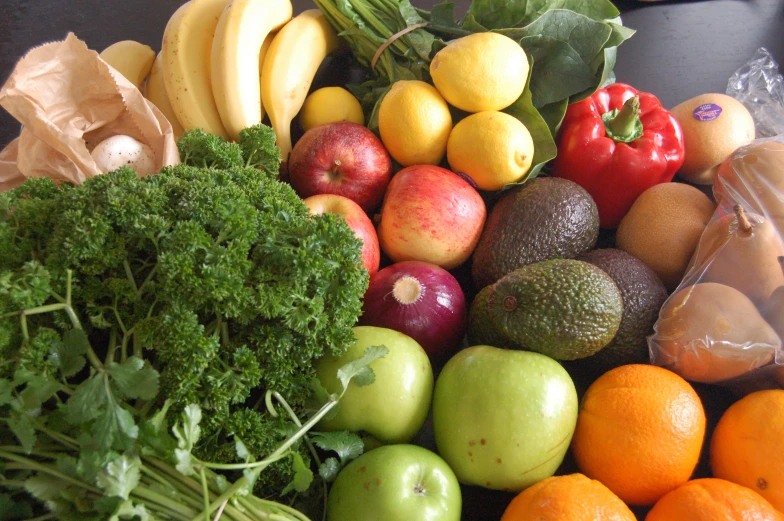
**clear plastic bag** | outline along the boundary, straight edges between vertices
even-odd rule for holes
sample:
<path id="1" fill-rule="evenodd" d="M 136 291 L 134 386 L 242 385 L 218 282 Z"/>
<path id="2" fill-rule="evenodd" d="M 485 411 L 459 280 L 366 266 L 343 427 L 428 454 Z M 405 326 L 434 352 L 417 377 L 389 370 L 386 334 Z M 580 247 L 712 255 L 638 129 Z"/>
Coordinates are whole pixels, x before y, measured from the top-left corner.
<path id="1" fill-rule="evenodd" d="M 701 237 L 684 278 L 662 307 L 652 335 L 648 340 L 652 363 L 672 370 L 691 381 L 729 385 L 744 393 L 765 388 L 784 388 L 784 218 L 784 79 L 778 72 L 778 66 L 766 49 L 761 48 L 746 65 L 738 70 L 728 82 L 727 93 L 742 102 L 751 112 L 760 138 L 737 150 L 720 167 L 712 190 L 718 207 Z"/>
<path id="2" fill-rule="evenodd" d="M 728 82 L 726 93 L 742 102 L 753 116 L 756 128 L 757 136 L 763 138 L 784 134 L 784 78 L 779 72 L 779 67 L 770 52 L 764 47 L 758 49 L 753 57 L 742 67 L 735 72 Z"/>
<path id="3" fill-rule="evenodd" d="M 784 135 L 757 140 L 739 149 L 721 165 L 713 189 L 717 209 L 702 235 L 683 280 L 663 306 L 649 342 L 652 363 L 669 368 L 690 381 L 731 384 L 751 390 L 784 386 L 784 350 L 781 339 L 784 335 Z"/>

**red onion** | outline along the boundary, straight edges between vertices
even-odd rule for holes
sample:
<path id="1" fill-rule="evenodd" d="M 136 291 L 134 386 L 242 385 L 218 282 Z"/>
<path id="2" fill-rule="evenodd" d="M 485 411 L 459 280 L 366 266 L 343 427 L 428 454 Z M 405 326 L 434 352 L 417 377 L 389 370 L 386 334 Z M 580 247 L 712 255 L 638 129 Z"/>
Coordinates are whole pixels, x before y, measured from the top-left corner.
<path id="1" fill-rule="evenodd" d="M 363 302 L 363 312 L 358 324 L 389 328 L 404 333 L 418 342 L 428 354 L 434 364 L 446 361 L 458 347 L 464 336 L 467 319 L 465 296 L 456 278 L 446 270 L 434 264 L 420 261 L 403 261 L 391 265 L 372 275 Z"/>

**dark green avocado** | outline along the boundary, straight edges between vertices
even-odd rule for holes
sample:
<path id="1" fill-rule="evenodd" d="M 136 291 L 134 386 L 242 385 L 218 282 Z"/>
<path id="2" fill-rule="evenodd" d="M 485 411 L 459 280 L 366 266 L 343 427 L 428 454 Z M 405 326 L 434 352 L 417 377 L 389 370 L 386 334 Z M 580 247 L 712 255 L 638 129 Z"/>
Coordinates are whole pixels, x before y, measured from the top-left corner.
<path id="1" fill-rule="evenodd" d="M 597 207 L 591 196 L 579 185 L 567 179 L 538 177 L 506 192 L 498 201 L 489 214 L 482 234 L 473 255 L 472 266 L 472 277 L 477 288 L 488 286 L 514 270 L 539 261 L 555 258 L 574 258 L 594 248 L 599 234 L 599 219 Z"/>

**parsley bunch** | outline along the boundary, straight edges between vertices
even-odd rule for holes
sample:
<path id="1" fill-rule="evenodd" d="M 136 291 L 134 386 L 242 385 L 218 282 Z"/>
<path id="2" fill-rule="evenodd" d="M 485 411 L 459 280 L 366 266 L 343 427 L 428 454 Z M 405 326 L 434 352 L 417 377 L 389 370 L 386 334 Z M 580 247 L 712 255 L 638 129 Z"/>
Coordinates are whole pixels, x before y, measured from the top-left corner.
<path id="1" fill-rule="evenodd" d="M 183 164 L 140 179 L 128 168 L 93 178 L 80 186 L 58 185 L 48 179 L 31 179 L 17 189 L 0 195 L 0 440 L 0 462 L 24 459 L 31 474 L 11 479 L 51 506 L 61 503 L 63 487 L 54 498 L 28 479 L 77 480 L 87 506 L 77 519 L 131 519 L 133 503 L 102 503 L 96 496 L 130 500 L 136 477 L 153 479 L 156 471 L 144 465 L 147 453 L 178 467 L 177 473 L 186 478 L 183 490 L 196 483 L 210 501 L 227 479 L 244 479 L 262 497 L 277 496 L 291 484 L 314 452 L 298 442 L 277 451 L 297 428 L 298 416 L 309 412 L 315 359 L 327 353 L 340 354 L 349 344 L 369 278 L 360 258 L 361 243 L 340 217 L 328 214 L 313 217 L 290 186 L 276 180 L 280 157 L 270 128 L 260 125 L 244 130 L 237 144 L 197 131 L 188 132 L 179 142 Z M 287 416 L 277 415 L 265 400 L 269 393 L 286 398 Z M 165 424 L 166 415 L 184 418 L 172 438 Z M 187 465 L 210 472 L 191 483 Z M 250 460 L 268 454 L 277 455 L 262 466 Z M 271 465 L 271 471 L 250 476 L 241 473 Z M 67 508 L 79 508 L 80 502 L 68 495 Z M 30 461 L 47 466 L 51 472 L 36 471 Z M 111 489 L 100 484 L 113 480 L 125 482 Z M 0 470 L 0 487 L 7 487 L 9 479 Z"/>

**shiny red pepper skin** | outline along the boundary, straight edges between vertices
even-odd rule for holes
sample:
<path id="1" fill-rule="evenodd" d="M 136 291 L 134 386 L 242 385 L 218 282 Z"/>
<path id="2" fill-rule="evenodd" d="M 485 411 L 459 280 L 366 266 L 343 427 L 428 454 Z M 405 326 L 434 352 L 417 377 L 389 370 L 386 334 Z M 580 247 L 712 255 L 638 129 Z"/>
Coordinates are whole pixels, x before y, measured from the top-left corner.
<path id="1" fill-rule="evenodd" d="M 640 92 L 626 84 L 616 83 L 598 91 L 588 98 L 569 106 L 557 137 L 557 155 L 553 163 L 552 176 L 569 179 L 579 184 L 589 192 L 597 204 L 602 228 L 615 229 L 639 195 L 648 188 L 657 184 L 671 181 L 684 159 L 684 145 L 682 132 L 679 122 L 652 94 Z M 625 101 L 637 94 L 640 98 L 640 117 L 643 127 L 643 136 L 629 143 L 617 142 L 606 134 L 602 115 L 615 109 L 621 110 Z"/>

